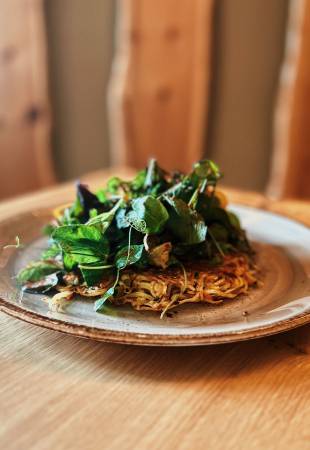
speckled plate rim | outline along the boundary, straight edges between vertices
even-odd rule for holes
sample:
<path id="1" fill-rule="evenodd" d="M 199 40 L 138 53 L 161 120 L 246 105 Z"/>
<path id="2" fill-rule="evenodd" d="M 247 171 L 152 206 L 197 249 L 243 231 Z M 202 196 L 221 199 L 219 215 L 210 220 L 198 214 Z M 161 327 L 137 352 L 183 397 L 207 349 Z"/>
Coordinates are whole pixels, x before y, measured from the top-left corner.
<path id="1" fill-rule="evenodd" d="M 28 323 L 73 336 L 85 338 L 98 341 L 122 344 L 127 344 L 147 346 L 187 346 L 212 345 L 237 342 L 264 337 L 288 331 L 310 322 L 310 313 L 302 313 L 292 318 L 286 319 L 270 325 L 256 327 L 248 330 L 202 334 L 192 334 L 176 336 L 169 336 L 162 334 L 148 334 L 107 330 L 77 324 L 73 324 L 57 319 L 52 319 L 25 309 L 17 305 L 8 303 L 2 297 L 0 300 L 0 311 Z"/>
<path id="2" fill-rule="evenodd" d="M 141 333 L 137 332 L 105 330 L 100 328 L 77 324 L 70 323 L 62 320 L 48 317 L 26 309 L 3 298 L 0 298 L 0 311 L 28 323 L 73 336 L 85 338 L 98 341 L 122 344 L 149 346 L 187 346 L 210 345 L 238 342 L 247 340 L 260 338 L 291 330 L 303 325 L 310 323 L 310 311 L 303 312 L 292 317 L 273 323 L 258 326 L 250 329 L 236 331 L 209 333 L 198 333 L 175 336 L 155 333 Z M 290 218 L 280 214 L 274 213 L 265 209 L 246 206 L 250 210 L 267 213 L 272 216 L 285 219 L 309 231 L 310 228 L 301 222 Z M 12 218 L 5 218 L 1 223 L 9 223 Z M 46 211 L 50 208 L 43 208 L 35 212 Z M 246 205 L 239 205 L 243 207 Z"/>

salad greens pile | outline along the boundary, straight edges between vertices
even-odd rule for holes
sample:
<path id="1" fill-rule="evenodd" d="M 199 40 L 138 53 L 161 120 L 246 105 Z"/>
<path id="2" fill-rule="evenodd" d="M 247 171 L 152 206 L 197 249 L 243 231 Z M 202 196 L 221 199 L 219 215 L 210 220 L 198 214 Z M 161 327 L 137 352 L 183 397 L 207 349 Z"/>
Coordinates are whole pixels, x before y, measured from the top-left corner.
<path id="1" fill-rule="evenodd" d="M 169 173 L 160 168 L 156 161 L 151 159 L 147 168 L 137 173 L 133 180 L 125 181 L 117 177 L 109 178 L 105 188 L 93 193 L 83 184 L 78 183 L 76 198 L 71 206 L 63 209 L 62 213 L 43 230 L 49 237 L 49 246 L 42 254 L 40 260 L 32 263 L 20 271 L 17 277 L 24 289 L 43 292 L 53 289 L 57 285 L 72 283 L 76 285 L 96 286 L 104 277 L 114 275 L 114 283 L 95 304 L 95 309 L 100 310 L 106 301 L 115 293 L 121 271 L 130 266 L 138 270 L 144 270 L 153 266 L 162 271 L 173 265 L 184 265 L 194 259 L 204 259 L 208 265 L 220 264 L 225 254 L 235 252 L 251 253 L 251 249 L 237 217 L 233 213 L 226 210 L 222 200 L 222 195 L 216 191 L 216 185 L 221 176 L 218 166 L 210 160 L 203 160 L 194 164 L 192 172 L 185 174 L 179 172 Z"/>

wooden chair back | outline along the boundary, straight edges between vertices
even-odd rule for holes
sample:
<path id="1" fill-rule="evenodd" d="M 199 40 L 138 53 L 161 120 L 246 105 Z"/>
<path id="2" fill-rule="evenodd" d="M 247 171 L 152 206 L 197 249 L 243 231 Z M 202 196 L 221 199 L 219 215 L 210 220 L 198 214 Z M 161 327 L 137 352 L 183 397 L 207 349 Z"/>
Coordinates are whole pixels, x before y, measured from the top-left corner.
<path id="1" fill-rule="evenodd" d="M 144 166 L 150 157 L 157 157 L 167 169 L 178 168 L 186 171 L 193 162 L 200 157 L 205 136 L 205 128 L 209 86 L 211 30 L 213 0 L 197 0 L 193 1 L 183 0 L 131 0 L 118 2 L 117 46 L 109 93 L 112 152 L 113 163 L 123 163 L 139 167 Z"/>
<path id="2" fill-rule="evenodd" d="M 150 157 L 158 157 L 166 168 L 186 170 L 203 155 L 208 127 L 209 81 L 212 73 L 211 52 L 214 0 L 120 0 L 118 4 L 117 33 L 117 45 L 108 97 L 109 101 L 112 163 L 125 164 L 141 168 Z M 53 183 L 55 178 L 51 160 L 50 135 L 50 110 L 47 91 L 46 39 L 43 12 L 43 0 L 2 0 L 0 7 L 0 159 L 0 198 L 43 187 Z M 310 2 L 306 0 L 291 0 L 290 15 L 287 33 L 286 53 L 280 78 L 278 99 L 275 114 L 275 136 L 270 181 L 267 193 L 275 197 L 310 197 L 310 128 L 308 124 L 310 113 L 310 60 L 308 56 L 310 45 Z"/>
<path id="3" fill-rule="evenodd" d="M 119 2 L 117 40 L 117 46 L 109 93 L 109 102 L 112 144 L 112 159 L 114 163 L 125 163 L 141 168 L 152 155 L 156 157 L 168 168 L 188 169 L 193 162 L 203 156 L 208 128 L 207 114 L 209 101 L 209 82 L 212 72 L 211 49 L 214 1 L 210 0 L 156 0 L 130 0 Z M 310 48 L 310 2 L 306 0 L 291 0 L 290 15 L 287 31 L 286 54 L 280 76 L 279 91 L 275 117 L 274 146 L 268 194 L 275 197 L 310 197 L 309 175 L 310 171 L 310 127 L 308 123 L 310 115 L 310 59 L 308 55 Z"/>
<path id="4" fill-rule="evenodd" d="M 291 0 L 286 40 L 286 52 L 280 76 L 278 99 L 275 111 L 275 126 L 272 170 L 268 190 L 269 195 L 278 198 L 289 197 L 310 198 L 310 4 L 309 0 Z"/>
<path id="5" fill-rule="evenodd" d="M 43 187 L 53 183 L 55 179 L 50 156 L 50 112 L 47 91 L 47 72 L 44 23 L 42 0 L 1 0 L 0 7 L 0 101 L 0 199 Z"/>

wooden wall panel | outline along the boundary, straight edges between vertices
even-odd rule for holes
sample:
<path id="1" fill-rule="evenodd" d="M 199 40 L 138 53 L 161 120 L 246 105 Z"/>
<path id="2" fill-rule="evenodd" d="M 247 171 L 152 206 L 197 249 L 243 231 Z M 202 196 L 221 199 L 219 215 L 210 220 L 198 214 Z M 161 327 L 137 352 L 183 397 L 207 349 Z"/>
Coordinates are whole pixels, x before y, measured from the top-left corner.
<path id="1" fill-rule="evenodd" d="M 185 170 L 202 155 L 205 134 L 206 114 L 208 102 L 208 91 L 212 13 L 212 0 L 155 0 L 129 0 L 119 2 L 117 51 L 114 62 L 109 92 L 110 119 L 112 139 L 112 158 L 114 163 L 124 163 L 139 167 L 144 166 L 150 156 L 156 156 L 166 169 L 177 168 Z"/>
<path id="2" fill-rule="evenodd" d="M 1 0 L 0 5 L 0 157 L 0 198 L 6 197 L 17 194 L 51 184 L 54 178 L 50 156 L 50 145 L 49 141 L 50 125 L 50 113 L 47 98 L 47 85 L 45 35 L 42 6 L 42 0 Z"/>
<path id="3" fill-rule="evenodd" d="M 287 32 L 286 53 L 280 78 L 279 93 L 275 116 L 274 156 L 268 193 L 274 197 L 291 197 L 310 198 L 310 0 L 291 0 L 290 7 L 290 14 Z"/>

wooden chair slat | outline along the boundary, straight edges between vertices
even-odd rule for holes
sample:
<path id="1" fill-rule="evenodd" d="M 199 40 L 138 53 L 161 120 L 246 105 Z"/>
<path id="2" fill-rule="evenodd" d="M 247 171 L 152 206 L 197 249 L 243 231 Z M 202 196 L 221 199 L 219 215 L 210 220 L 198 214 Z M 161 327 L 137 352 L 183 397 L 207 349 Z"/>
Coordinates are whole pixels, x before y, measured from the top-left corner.
<path id="1" fill-rule="evenodd" d="M 0 4 L 0 63 L 1 67 L 0 86 L 0 198 L 14 195 L 52 184 L 55 180 L 50 155 L 50 112 L 47 91 L 47 75 L 46 48 L 42 0 L 2 0 Z"/>
<path id="2" fill-rule="evenodd" d="M 275 112 L 275 128 L 272 170 L 267 194 L 277 198 L 288 197 L 310 198 L 310 128 L 309 124 L 310 112 L 310 60 L 309 56 L 310 48 L 310 2 L 306 0 L 291 0 L 286 42 L 286 52 L 281 73 L 277 106 Z"/>
<path id="3" fill-rule="evenodd" d="M 162 165 L 168 169 L 177 168 L 186 171 L 193 162 L 201 157 L 205 135 L 206 114 L 208 101 L 208 85 L 210 70 L 210 52 L 213 0 L 159 0 L 155 2 L 142 0 L 128 0 L 119 4 L 117 49 L 113 67 L 109 93 L 110 119 L 112 135 L 112 154 L 113 162 L 139 167 L 144 166 L 149 157 L 158 157 Z"/>

